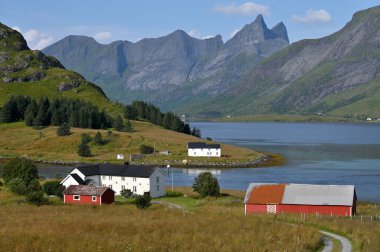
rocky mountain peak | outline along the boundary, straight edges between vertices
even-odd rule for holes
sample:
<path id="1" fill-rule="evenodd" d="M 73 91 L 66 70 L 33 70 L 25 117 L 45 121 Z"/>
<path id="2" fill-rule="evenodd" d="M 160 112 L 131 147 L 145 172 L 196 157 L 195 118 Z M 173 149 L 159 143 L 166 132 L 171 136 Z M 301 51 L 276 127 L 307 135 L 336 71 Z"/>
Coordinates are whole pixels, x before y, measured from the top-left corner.
<path id="1" fill-rule="evenodd" d="M 286 27 L 283 22 L 281 22 L 279 23 L 272 28 L 271 31 L 273 32 L 285 40 L 289 43 L 289 40 L 287 31 Z"/>

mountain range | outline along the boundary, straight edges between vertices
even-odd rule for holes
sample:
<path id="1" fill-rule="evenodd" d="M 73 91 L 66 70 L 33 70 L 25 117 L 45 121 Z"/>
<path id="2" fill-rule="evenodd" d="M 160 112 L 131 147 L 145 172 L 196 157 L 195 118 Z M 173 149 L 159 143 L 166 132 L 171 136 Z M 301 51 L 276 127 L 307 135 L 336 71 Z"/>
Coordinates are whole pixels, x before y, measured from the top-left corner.
<path id="1" fill-rule="evenodd" d="M 285 25 L 281 23 L 269 30 L 260 14 L 254 22 L 245 26 L 232 38 L 224 44 L 220 36 L 202 40 L 193 38 L 179 30 L 160 38 L 146 39 L 133 43 L 126 41 L 117 41 L 107 45 L 101 45 L 91 38 L 80 36 L 70 36 L 42 50 L 47 54 L 59 59 L 65 67 L 79 72 L 102 87 L 110 98 L 124 102 L 140 99 L 154 103 L 164 109 L 172 109 L 178 112 L 209 117 L 229 115 L 276 114 L 327 114 L 348 117 L 380 117 L 380 6 L 354 13 L 352 20 L 339 31 L 323 38 L 301 40 L 290 45 Z"/>
<path id="2" fill-rule="evenodd" d="M 216 97 L 226 91 L 236 83 L 263 59 L 288 46 L 289 42 L 286 27 L 282 22 L 268 30 L 263 18 L 260 14 L 254 22 L 245 26 L 224 44 L 220 35 L 206 39 L 197 39 L 190 36 L 185 31 L 177 30 L 165 37 L 143 39 L 135 43 L 127 41 L 116 41 L 107 45 L 98 44 L 93 38 L 82 36 L 69 36 L 44 49 L 44 53 L 58 58 L 66 68 L 74 70 L 80 73 L 88 79 L 98 84 L 110 98 L 128 103 L 133 100 L 140 99 L 154 103 L 164 109 L 173 109 L 186 104 L 195 104 L 199 101 Z"/>

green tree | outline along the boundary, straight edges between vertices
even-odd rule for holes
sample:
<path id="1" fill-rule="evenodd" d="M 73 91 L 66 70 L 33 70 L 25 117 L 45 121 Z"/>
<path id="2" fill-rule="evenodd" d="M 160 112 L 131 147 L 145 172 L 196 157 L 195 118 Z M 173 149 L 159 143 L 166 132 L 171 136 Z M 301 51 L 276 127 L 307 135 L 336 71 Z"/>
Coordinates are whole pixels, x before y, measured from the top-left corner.
<path id="1" fill-rule="evenodd" d="M 6 184 L 10 182 L 13 179 L 19 178 L 24 182 L 27 187 L 30 185 L 33 180 L 38 179 L 38 170 L 37 168 L 32 161 L 22 158 L 20 159 L 13 159 L 4 165 L 2 174 L 4 181 Z"/>
<path id="2" fill-rule="evenodd" d="M 140 153 L 143 154 L 150 154 L 154 152 L 154 148 L 150 146 L 146 145 L 145 146 L 144 144 L 140 146 Z"/>
<path id="3" fill-rule="evenodd" d="M 151 198 L 149 194 L 143 194 L 145 195 L 140 195 L 136 198 L 134 203 L 137 208 L 140 209 L 145 209 L 149 207 L 150 205 L 151 207 Z"/>
<path id="4" fill-rule="evenodd" d="M 79 156 L 86 157 L 90 157 L 91 155 L 91 150 L 88 144 L 82 141 L 81 142 L 78 147 L 78 151 L 77 152 Z"/>
<path id="5" fill-rule="evenodd" d="M 26 194 L 28 190 L 26 185 L 24 181 L 20 178 L 15 178 L 10 181 L 9 181 L 7 185 L 10 191 L 19 195 L 24 195 Z"/>
<path id="6" fill-rule="evenodd" d="M 122 191 L 121 189 L 120 195 L 124 198 L 131 198 L 132 194 L 132 191 L 129 189 L 123 189 Z"/>
<path id="7" fill-rule="evenodd" d="M 56 132 L 58 136 L 67 136 L 71 134 L 70 129 L 70 128 L 69 124 L 65 122 L 66 123 L 64 123 L 60 126 L 58 127 L 57 132 Z"/>
<path id="8" fill-rule="evenodd" d="M 33 124 L 34 118 L 35 118 L 38 111 L 38 109 L 37 104 L 35 100 L 32 100 L 31 102 L 26 108 L 24 115 L 24 120 L 27 126 L 33 126 Z"/>
<path id="9" fill-rule="evenodd" d="M 81 137 L 81 143 L 85 143 L 86 144 L 92 141 L 92 139 L 89 134 L 85 133 L 83 133 Z"/>
<path id="10" fill-rule="evenodd" d="M 44 194 L 42 190 L 38 190 L 40 191 L 35 191 L 29 192 L 26 196 L 26 202 L 31 204 L 40 205 L 47 204 L 48 202 L 48 201 L 44 196 Z"/>
<path id="11" fill-rule="evenodd" d="M 60 181 L 50 181 L 46 182 L 43 186 L 43 189 L 46 194 L 49 195 L 55 195 L 60 196 L 58 195 L 57 194 L 58 190 L 61 186 Z"/>
<path id="12" fill-rule="evenodd" d="M 104 142 L 102 136 L 102 134 L 98 131 L 95 135 L 94 140 L 93 138 L 94 143 L 98 145 L 102 145 Z"/>
<path id="13" fill-rule="evenodd" d="M 113 128 L 117 131 L 122 131 L 123 129 L 123 122 L 121 117 L 119 116 L 121 115 L 117 116 L 113 124 Z"/>
<path id="14" fill-rule="evenodd" d="M 195 192 L 199 193 L 202 197 L 211 196 L 218 196 L 220 192 L 220 189 L 218 181 L 210 172 L 203 172 L 198 175 L 195 179 L 195 181 L 192 187 Z"/>
<path id="15" fill-rule="evenodd" d="M 128 120 L 127 119 L 126 124 L 124 128 L 124 131 L 128 132 L 132 132 L 133 131 L 133 127 L 130 121 Z"/>

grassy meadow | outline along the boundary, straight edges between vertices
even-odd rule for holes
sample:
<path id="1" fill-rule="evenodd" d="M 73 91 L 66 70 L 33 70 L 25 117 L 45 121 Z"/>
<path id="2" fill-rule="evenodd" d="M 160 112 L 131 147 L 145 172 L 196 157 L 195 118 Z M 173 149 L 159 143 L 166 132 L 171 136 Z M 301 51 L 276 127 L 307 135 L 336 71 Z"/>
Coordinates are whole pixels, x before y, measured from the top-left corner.
<path id="1" fill-rule="evenodd" d="M 128 162 L 130 154 L 139 154 L 139 149 L 141 144 L 149 145 L 155 148 L 157 152 L 167 150 L 172 153 L 169 155 L 147 155 L 142 159 L 137 160 L 136 163 L 153 164 L 182 164 L 184 160 L 188 160 L 189 165 L 193 162 L 209 164 L 216 163 L 226 164 L 238 162 L 246 162 L 261 158 L 263 154 L 248 149 L 222 144 L 222 154 L 230 157 L 214 158 L 191 158 L 187 157 L 187 142 L 192 141 L 204 141 L 200 139 L 189 135 L 166 130 L 161 127 L 145 122 L 133 121 L 134 132 L 130 133 L 112 131 L 112 135 L 108 135 L 108 130 L 97 130 L 89 129 L 71 128 L 71 136 L 60 137 L 56 135 L 57 127 L 48 127 L 41 130 L 36 130 L 31 127 L 27 127 L 23 122 L 4 124 L 0 124 L 0 157 L 7 158 L 23 156 L 37 160 L 72 162 L 78 161 L 85 162 L 103 162 L 105 161 L 116 162 L 116 156 L 120 153 L 124 154 Z M 77 149 L 83 133 L 87 133 L 93 138 L 98 131 L 101 133 L 106 143 L 102 145 L 97 145 L 92 142 L 89 144 L 91 149 L 92 157 L 80 157 L 77 153 Z"/>
<path id="2" fill-rule="evenodd" d="M 39 207 L 22 203 L 16 203 L 20 200 L 9 193 L 4 187 L 0 187 L 0 246 L 3 251 L 168 251 L 274 251 L 282 250 L 293 251 L 313 251 L 320 247 L 320 235 L 316 228 L 299 225 L 292 225 L 273 221 L 273 218 L 264 216 L 244 216 L 244 208 L 241 202 L 242 198 L 228 197 L 197 199 L 190 198 L 198 203 L 188 211 L 168 208 L 164 205 L 158 205 L 154 204 L 146 210 L 138 210 L 133 204 L 120 204 L 98 207 L 61 205 L 63 204 L 45 205 Z"/>

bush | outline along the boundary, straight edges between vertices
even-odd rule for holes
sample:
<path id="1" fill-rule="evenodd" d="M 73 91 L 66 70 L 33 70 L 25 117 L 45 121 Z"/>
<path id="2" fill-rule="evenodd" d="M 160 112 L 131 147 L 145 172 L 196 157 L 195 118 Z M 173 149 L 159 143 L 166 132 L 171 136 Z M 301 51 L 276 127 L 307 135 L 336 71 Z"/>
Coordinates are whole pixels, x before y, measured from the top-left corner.
<path id="1" fill-rule="evenodd" d="M 58 195 L 57 195 L 57 191 L 60 186 L 61 188 L 60 182 L 58 181 L 50 181 L 46 182 L 43 186 L 43 189 L 46 194 L 49 195 L 55 195 L 60 196 Z"/>
<path id="2" fill-rule="evenodd" d="M 48 201 L 44 196 L 44 194 L 42 190 L 38 191 L 29 192 L 26 196 L 26 202 L 32 204 L 38 205 L 42 205 L 48 203 Z"/>
<path id="3" fill-rule="evenodd" d="M 81 142 L 86 144 L 92 141 L 92 139 L 89 134 L 85 133 L 83 133 L 81 137 Z"/>
<path id="4" fill-rule="evenodd" d="M 0 183 L 0 187 L 3 186 L 3 182 L 1 180 Z"/>
<path id="5" fill-rule="evenodd" d="M 132 191 L 129 189 L 122 189 L 120 193 L 123 198 L 131 198 L 132 196 Z"/>
<path id="6" fill-rule="evenodd" d="M 140 148 L 140 153 L 143 154 L 150 154 L 154 152 L 154 148 L 150 146 L 146 145 L 141 145 Z"/>
<path id="7" fill-rule="evenodd" d="M 102 136 L 102 134 L 98 131 L 95 136 L 93 140 L 95 144 L 100 145 L 102 145 L 104 142 Z"/>
<path id="8" fill-rule="evenodd" d="M 151 198 L 149 194 L 145 194 L 142 196 L 140 195 L 136 197 L 134 205 L 139 209 L 145 209 L 149 207 L 150 205 L 151 207 Z"/>
<path id="9" fill-rule="evenodd" d="M 65 122 L 66 123 L 61 124 L 57 130 L 57 132 L 56 132 L 58 136 L 67 136 L 71 134 L 70 129 L 70 128 L 69 124 Z"/>
<path id="10" fill-rule="evenodd" d="M 77 152 L 79 156 L 86 157 L 90 157 L 91 155 L 91 150 L 87 143 L 83 142 L 82 141 L 78 147 L 78 151 Z"/>
<path id="11" fill-rule="evenodd" d="M 14 178 L 16 179 L 12 179 L 9 183 L 8 181 L 8 187 L 10 191 L 19 195 L 24 195 L 28 192 L 27 187 L 24 181 L 20 178 Z"/>
<path id="12" fill-rule="evenodd" d="M 38 179 L 38 170 L 37 168 L 32 161 L 25 159 L 13 159 L 3 166 L 3 177 L 5 184 L 7 184 L 13 179 L 19 178 L 24 182 L 26 186 L 30 186 L 29 185 L 33 180 Z"/>
<path id="13" fill-rule="evenodd" d="M 173 191 L 166 191 L 165 196 L 166 197 L 181 197 L 185 195 L 181 192 Z"/>
<path id="14" fill-rule="evenodd" d="M 204 172 L 200 174 L 199 175 L 199 176 L 195 178 L 195 181 L 192 187 L 195 192 L 199 193 L 202 197 L 211 196 L 218 196 L 220 193 L 220 188 L 218 182 L 218 180 L 209 172 Z"/>

